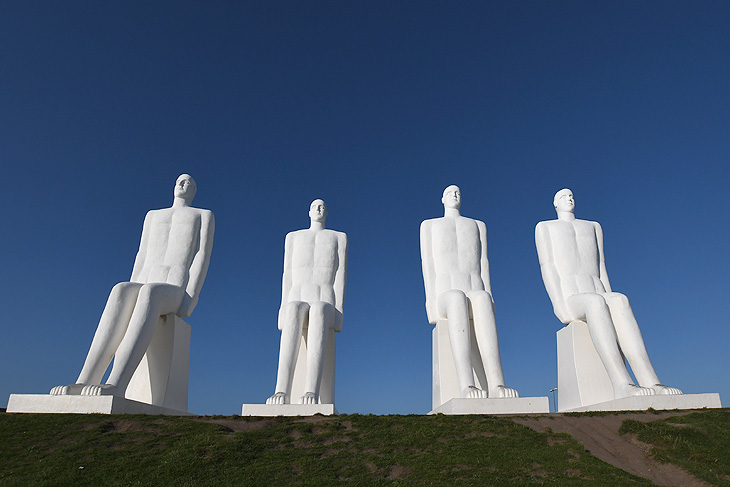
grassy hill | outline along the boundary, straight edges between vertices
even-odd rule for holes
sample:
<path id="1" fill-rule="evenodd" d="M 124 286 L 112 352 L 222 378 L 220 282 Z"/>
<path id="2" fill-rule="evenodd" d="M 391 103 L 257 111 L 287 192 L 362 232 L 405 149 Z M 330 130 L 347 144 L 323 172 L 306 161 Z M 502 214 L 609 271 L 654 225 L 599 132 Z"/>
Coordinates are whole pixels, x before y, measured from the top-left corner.
<path id="1" fill-rule="evenodd" d="M 0 414 L 0 485 L 224 485 L 267 486 L 348 484 L 359 485 L 654 485 L 651 481 L 601 461 L 569 434 L 553 431 L 550 421 L 579 421 L 587 431 L 610 415 L 586 413 L 570 415 L 545 415 L 539 418 L 513 418 L 481 416 L 396 416 L 344 415 L 328 417 L 286 418 L 194 417 Z M 710 484 L 730 486 L 730 410 L 707 410 L 658 419 L 650 413 L 610 416 L 621 425 L 621 437 L 627 444 L 640 442 L 645 451 L 660 460 L 675 463 Z"/>

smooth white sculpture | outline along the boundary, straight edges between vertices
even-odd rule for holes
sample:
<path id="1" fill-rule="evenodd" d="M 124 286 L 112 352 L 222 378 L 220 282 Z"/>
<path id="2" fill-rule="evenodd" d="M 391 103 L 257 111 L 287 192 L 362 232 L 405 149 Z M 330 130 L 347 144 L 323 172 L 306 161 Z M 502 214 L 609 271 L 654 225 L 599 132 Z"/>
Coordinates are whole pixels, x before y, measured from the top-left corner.
<path id="1" fill-rule="evenodd" d="M 327 210 L 324 200 L 316 199 L 311 203 L 309 213 L 311 223 L 309 228 L 292 232 L 286 235 L 282 287 L 282 299 L 278 317 L 278 328 L 282 332 L 275 394 L 266 400 L 268 405 L 292 404 L 292 390 L 298 395 L 293 399 L 301 405 L 334 404 L 334 359 L 335 353 L 334 332 L 340 332 L 343 325 L 343 306 L 345 290 L 348 240 L 345 233 L 325 229 Z M 325 368 L 327 372 L 326 382 L 322 380 Z"/>
<path id="2" fill-rule="evenodd" d="M 187 367 L 187 352 L 167 348 L 179 348 L 185 341 L 185 328 L 173 329 L 176 319 L 161 319 L 167 316 L 188 317 L 196 306 L 209 265 L 214 233 L 214 219 L 212 211 L 190 207 L 196 191 L 196 183 L 190 175 L 182 174 L 175 183 L 173 207 L 148 212 L 144 222 L 139 250 L 136 257 L 130 281 L 117 284 L 112 289 L 81 372 L 75 384 L 53 387 L 50 395 L 77 395 L 88 396 L 109 395 L 124 397 L 131 380 L 145 356 L 145 364 L 168 362 L 165 366 L 179 376 L 171 381 L 160 378 L 157 371 L 138 372 L 139 379 L 147 384 L 165 384 L 151 387 L 149 392 L 140 391 L 135 386 L 134 398 L 159 395 L 161 390 L 175 398 L 171 402 L 178 407 L 182 405 L 183 397 L 180 391 L 180 376 L 184 377 L 184 402 L 187 407 L 187 371 L 175 371 L 175 367 Z M 106 384 L 101 384 L 102 377 L 113 358 L 114 362 Z M 164 345 L 149 348 L 154 339 Z M 154 402 L 166 403 L 164 398 L 157 398 Z M 163 325 L 171 329 L 160 330 Z"/>
<path id="3" fill-rule="evenodd" d="M 609 392 L 591 391 L 590 396 L 616 399 L 630 396 L 663 395 L 677 395 L 682 393 L 679 389 L 661 384 L 649 359 L 642 336 L 627 297 L 620 293 L 612 292 L 605 265 L 602 228 L 597 222 L 576 219 L 574 215 L 575 204 L 572 191 L 564 188 L 556 193 L 553 203 L 559 219 L 537 223 L 535 234 L 536 244 L 544 284 L 552 303 L 555 314 L 561 322 L 574 328 L 582 322 L 586 323 L 593 344 L 613 388 Z M 582 360 L 573 363 L 596 364 L 587 352 L 580 350 L 571 355 Z M 639 384 L 635 384 L 631 378 L 624 362 L 624 354 Z M 572 345 L 579 330 L 574 330 L 569 345 L 558 345 L 562 349 Z M 566 397 L 577 392 L 559 389 L 559 396 Z M 559 409 L 566 410 L 565 401 Z M 576 383 L 589 383 L 585 379 Z M 578 400 L 569 399 L 570 404 Z M 584 398 L 581 405 L 588 403 Z"/>
<path id="4" fill-rule="evenodd" d="M 460 215 L 461 193 L 459 187 L 451 185 L 443 191 L 444 217 L 426 220 L 421 225 L 420 233 L 421 255 L 426 298 L 426 309 L 429 323 L 437 325 L 434 331 L 434 409 L 453 398 L 518 398 L 518 391 L 505 386 L 499 349 L 488 262 L 486 227 L 484 223 Z M 447 370 L 455 370 L 455 375 L 443 372 Z M 475 385 L 475 375 L 480 387 Z"/>

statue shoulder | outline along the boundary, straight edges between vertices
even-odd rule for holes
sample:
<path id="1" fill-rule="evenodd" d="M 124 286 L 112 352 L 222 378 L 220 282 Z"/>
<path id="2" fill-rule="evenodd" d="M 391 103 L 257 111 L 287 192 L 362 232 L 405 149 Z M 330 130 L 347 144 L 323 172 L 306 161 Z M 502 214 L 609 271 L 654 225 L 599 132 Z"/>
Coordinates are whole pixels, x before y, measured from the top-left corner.
<path id="1" fill-rule="evenodd" d="M 347 237 L 346 233 L 343 232 L 330 229 L 323 229 L 322 232 L 333 237 L 339 241 L 346 241 Z"/>
<path id="2" fill-rule="evenodd" d="M 421 222 L 421 226 L 420 224 L 421 229 L 428 228 L 434 224 L 437 221 L 442 219 L 442 217 L 438 218 L 427 219 Z"/>

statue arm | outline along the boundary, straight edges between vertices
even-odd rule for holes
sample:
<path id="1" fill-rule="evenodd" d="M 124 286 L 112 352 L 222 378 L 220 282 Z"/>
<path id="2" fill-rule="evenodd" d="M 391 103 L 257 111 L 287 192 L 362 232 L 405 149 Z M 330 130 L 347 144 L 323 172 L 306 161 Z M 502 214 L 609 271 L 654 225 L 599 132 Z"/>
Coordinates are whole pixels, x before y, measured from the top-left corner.
<path id="1" fill-rule="evenodd" d="M 136 256 L 130 281 L 133 282 L 139 282 L 139 278 L 145 263 L 147 252 L 147 246 L 149 238 L 149 222 L 152 217 L 152 212 L 148 212 L 145 218 L 143 225 L 142 236 L 141 236 L 139 249 Z"/>
<path id="2" fill-rule="evenodd" d="M 336 272 L 334 284 L 335 298 L 335 305 L 336 313 L 335 318 L 334 331 L 339 332 L 342 330 L 344 316 L 343 309 L 346 281 L 347 256 L 348 250 L 348 240 L 345 233 L 338 233 L 338 267 Z"/>
<path id="3" fill-rule="evenodd" d="M 198 302 L 200 292 L 202 288 L 209 266 L 212 249 L 215 226 L 214 214 L 208 210 L 202 210 L 200 217 L 200 239 L 197 251 L 190 266 L 188 282 L 186 288 L 186 293 L 179 309 L 177 315 L 181 317 L 189 317 Z"/>
<path id="4" fill-rule="evenodd" d="M 540 222 L 536 227 L 535 236 L 536 246 L 543 280 L 546 290 L 553 305 L 554 312 L 557 318 L 566 325 L 570 322 L 570 317 L 565 308 L 565 300 L 562 291 L 559 274 L 556 267 L 548 228 Z"/>
<path id="5" fill-rule="evenodd" d="M 486 291 L 492 296 L 490 272 L 488 257 L 486 225 L 482 221 L 477 221 L 481 246 L 481 277 Z"/>
<path id="6" fill-rule="evenodd" d="M 607 271 L 605 263 L 602 228 L 598 222 L 594 222 L 595 234 L 598 248 L 599 258 L 599 277 L 607 293 L 611 292 L 611 288 L 609 280 L 607 275 Z"/>
<path id="7" fill-rule="evenodd" d="M 292 284 L 291 277 L 291 265 L 293 240 L 292 233 L 287 234 L 285 239 L 284 260 L 284 266 L 282 280 L 282 294 L 281 303 L 278 315 L 278 329 L 282 331 L 285 317 L 285 305 L 287 304 Z"/>
<path id="8" fill-rule="evenodd" d="M 426 310 L 429 323 L 436 324 L 438 320 L 437 304 L 436 300 L 437 298 L 434 294 L 434 275 L 431 239 L 431 222 L 425 221 L 421 223 L 420 232 L 420 241 L 422 268 L 426 299 Z"/>

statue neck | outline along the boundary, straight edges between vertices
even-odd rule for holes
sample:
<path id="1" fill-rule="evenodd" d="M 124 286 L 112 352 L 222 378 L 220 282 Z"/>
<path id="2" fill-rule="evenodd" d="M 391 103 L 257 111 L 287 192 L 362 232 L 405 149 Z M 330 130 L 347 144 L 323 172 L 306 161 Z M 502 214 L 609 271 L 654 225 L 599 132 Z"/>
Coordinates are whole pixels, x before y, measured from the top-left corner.
<path id="1" fill-rule="evenodd" d="M 324 222 L 319 222 L 312 220 L 310 226 L 310 230 L 316 231 L 323 230 L 325 227 Z"/>
<path id="2" fill-rule="evenodd" d="M 558 211 L 557 213 L 558 217 L 559 220 L 571 222 L 576 220 L 575 219 L 574 213 L 570 212 L 562 212 Z"/>
<path id="3" fill-rule="evenodd" d="M 457 208 L 444 208 L 444 217 L 446 217 L 455 218 L 460 216 L 460 210 Z"/>
<path id="4" fill-rule="evenodd" d="M 191 203 L 187 200 L 183 198 L 179 197 L 174 197 L 174 200 L 172 206 L 173 208 L 182 207 L 189 207 Z"/>

